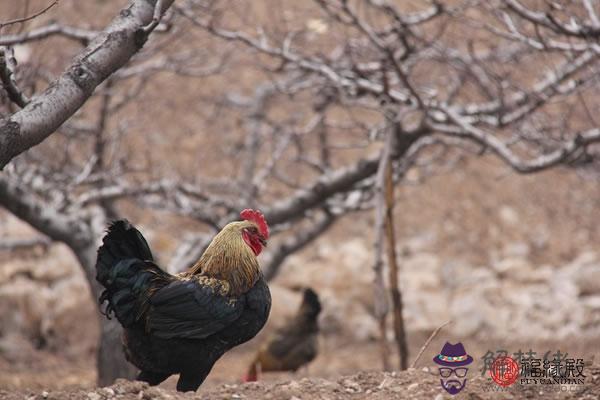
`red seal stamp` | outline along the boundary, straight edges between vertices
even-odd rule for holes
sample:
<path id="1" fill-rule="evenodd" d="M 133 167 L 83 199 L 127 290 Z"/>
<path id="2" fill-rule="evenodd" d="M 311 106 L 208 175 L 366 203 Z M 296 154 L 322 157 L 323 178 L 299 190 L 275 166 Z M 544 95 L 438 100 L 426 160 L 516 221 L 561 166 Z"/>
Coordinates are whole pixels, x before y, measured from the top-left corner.
<path id="1" fill-rule="evenodd" d="M 519 375 L 519 367 L 517 362 L 513 359 L 505 356 L 496 358 L 492 364 L 489 371 L 492 378 L 498 385 L 506 387 L 513 384 L 517 379 Z"/>

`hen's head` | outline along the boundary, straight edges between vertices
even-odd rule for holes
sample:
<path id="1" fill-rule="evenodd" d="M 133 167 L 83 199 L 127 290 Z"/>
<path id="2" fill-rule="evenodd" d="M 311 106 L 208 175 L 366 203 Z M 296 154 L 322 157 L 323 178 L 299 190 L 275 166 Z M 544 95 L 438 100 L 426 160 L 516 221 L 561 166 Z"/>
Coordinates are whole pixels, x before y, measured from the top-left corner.
<path id="1" fill-rule="evenodd" d="M 243 221 L 238 224 L 244 241 L 252 250 L 257 257 L 266 246 L 269 236 L 269 228 L 264 216 L 259 210 L 245 209 L 240 214 Z"/>

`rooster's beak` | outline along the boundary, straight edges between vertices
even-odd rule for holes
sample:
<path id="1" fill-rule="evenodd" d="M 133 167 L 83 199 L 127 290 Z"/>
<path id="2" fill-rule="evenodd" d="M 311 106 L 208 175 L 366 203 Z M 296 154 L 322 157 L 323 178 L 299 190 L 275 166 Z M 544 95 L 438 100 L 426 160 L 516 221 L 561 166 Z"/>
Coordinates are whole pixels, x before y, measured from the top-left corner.
<path id="1" fill-rule="evenodd" d="M 263 238 L 259 236 L 259 240 L 262 246 L 265 247 L 267 246 L 267 241 Z"/>

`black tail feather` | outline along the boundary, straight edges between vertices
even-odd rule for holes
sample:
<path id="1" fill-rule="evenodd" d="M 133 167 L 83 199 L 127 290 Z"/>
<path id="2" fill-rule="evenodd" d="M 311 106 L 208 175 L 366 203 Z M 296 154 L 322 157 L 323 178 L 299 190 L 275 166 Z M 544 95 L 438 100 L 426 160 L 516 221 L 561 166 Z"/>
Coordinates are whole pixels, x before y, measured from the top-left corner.
<path id="1" fill-rule="evenodd" d="M 96 266 L 97 273 L 96 279 L 106 289 L 99 298 L 100 305 L 108 301 L 104 314 L 109 318 L 112 313 L 125 328 L 135 324 L 149 295 L 151 287 L 155 286 L 158 281 L 167 281 L 168 274 L 163 271 L 152 262 L 153 258 L 149 246 L 141 233 L 126 220 L 118 220 L 109 225 L 101 247 L 99 248 Z"/>
<path id="2" fill-rule="evenodd" d="M 119 261 L 123 259 L 134 259 L 152 261 L 153 257 L 148 245 L 141 233 L 126 220 L 118 220 L 111 223 L 108 228 L 102 244 L 98 251 L 97 267 L 97 274 L 96 279 L 104 286 L 109 273 L 113 266 Z"/>

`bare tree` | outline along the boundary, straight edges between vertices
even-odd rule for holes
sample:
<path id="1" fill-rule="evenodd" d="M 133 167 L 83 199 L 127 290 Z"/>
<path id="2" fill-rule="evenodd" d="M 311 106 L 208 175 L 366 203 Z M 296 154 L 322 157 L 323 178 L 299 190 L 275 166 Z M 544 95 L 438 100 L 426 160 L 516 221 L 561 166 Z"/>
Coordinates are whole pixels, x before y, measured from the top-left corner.
<path id="1" fill-rule="evenodd" d="M 392 159 L 396 180 L 400 179 L 402 166 L 409 169 L 419 159 L 428 160 L 428 167 L 447 162 L 451 154 L 495 155 L 518 173 L 532 173 L 559 165 L 597 166 L 598 155 L 593 145 L 600 141 L 600 130 L 587 103 L 597 102 L 593 88 L 597 88 L 598 50 L 596 39 L 599 27 L 596 6 L 591 2 L 561 6 L 549 2 L 546 10 L 533 10 L 515 0 L 486 2 L 467 1 L 446 5 L 437 1 L 423 1 L 421 7 L 402 6 L 386 1 L 315 0 L 304 26 L 285 21 L 284 27 L 258 26 L 236 22 L 229 1 L 211 2 L 212 13 L 198 13 L 198 7 L 207 7 L 204 2 L 187 0 L 175 10 L 188 18 L 193 24 L 218 38 L 266 58 L 261 67 L 275 77 L 298 77 L 297 84 L 312 102 L 325 92 L 329 94 L 328 102 L 353 114 L 365 116 L 352 122 L 363 127 L 368 141 L 379 141 L 385 126 L 385 110 L 392 109 L 397 118 L 396 141 Z M 362 171 L 341 191 L 350 192 L 364 186 L 371 188 L 378 163 L 375 157 L 352 165 Z M 328 179 L 335 175 L 326 169 L 313 193 L 322 193 L 335 186 Z M 385 300 L 380 298 L 380 322 L 386 312 Z M 313 107 L 314 119 L 323 120 L 318 107 Z M 328 34 L 319 43 L 313 38 L 324 31 Z M 376 276 L 380 276 L 380 261 L 375 262 Z M 371 200 L 372 196 L 363 194 L 362 199 Z M 400 293 L 393 292 L 397 304 Z M 381 287 L 381 277 L 374 282 Z M 400 323 L 396 332 L 402 336 Z"/>
<path id="2" fill-rule="evenodd" d="M 0 200 L 4 208 L 52 239 L 69 245 L 80 263 L 90 284 L 93 298 L 98 298 L 101 289 L 95 281 L 94 265 L 97 247 L 107 222 L 120 216 L 118 200 L 131 198 L 141 207 L 166 209 L 195 219 L 207 225 L 211 230 L 199 236 L 194 235 L 182 244 L 176 253 L 183 255 L 182 259 L 175 258 L 169 269 L 178 271 L 190 264 L 217 230 L 237 215 L 266 180 L 274 176 L 276 164 L 285 152 L 295 144 L 300 149 L 302 136 L 310 135 L 316 126 L 308 126 L 304 132 L 297 132 L 297 123 L 290 129 L 280 123 L 264 120 L 254 98 L 246 98 L 232 93 L 224 97 L 223 105 L 254 114 L 254 124 L 248 124 L 249 134 L 256 139 L 244 144 L 244 163 L 252 179 L 245 185 L 224 185 L 221 179 L 204 179 L 188 183 L 180 177 L 154 177 L 151 167 L 139 180 L 140 170 L 129 162 L 130 152 L 120 149 L 127 132 L 133 128 L 131 120 L 122 120 L 115 124 L 115 116 L 132 102 L 138 100 L 144 89 L 159 73 L 166 72 L 188 78 L 206 77 L 222 71 L 225 56 L 210 66 L 187 51 L 160 55 L 165 43 L 148 45 L 132 64 L 122 67 L 110 76 L 98 90 L 89 93 L 95 106 L 78 112 L 73 118 L 62 124 L 56 134 L 60 141 L 30 150 L 9 164 L 0 178 Z M 302 226 L 273 247 L 265 267 L 265 276 L 273 278 L 287 255 L 299 250 L 329 228 L 338 216 L 358 206 L 354 203 L 344 204 L 343 196 L 325 205 L 325 200 L 350 188 L 355 180 L 376 164 L 374 159 L 365 165 L 342 168 L 331 175 L 313 182 L 312 188 L 328 186 L 321 194 L 309 187 L 296 190 L 295 195 L 264 209 L 276 233 L 290 229 L 290 222 Z M 120 351 L 120 327 L 114 322 L 103 319 L 101 341 L 98 351 L 98 377 L 100 385 L 111 383 L 116 377 L 133 376 Z M 10 63 L 11 49 L 7 47 L 5 69 L 8 78 L 4 86 L 8 100 L 23 108 L 3 121 L 7 121 L 32 105 L 32 101 L 47 101 L 50 106 L 64 106 L 59 99 L 72 100 L 67 91 L 52 99 L 47 98 L 45 93 L 36 97 L 20 89 L 19 83 L 28 88 L 30 82 L 16 80 L 19 71 Z M 48 26 L 2 38 L 6 46 L 28 43 L 59 35 L 85 45 L 97 33 L 53 23 Z M 295 78 L 272 84 L 266 84 L 257 89 L 256 96 L 266 103 L 277 96 L 287 96 L 300 89 L 294 88 Z M 265 165 L 256 162 L 257 154 L 251 146 L 262 145 L 266 139 L 273 140 L 276 148 Z M 47 109 L 37 116 L 42 120 L 54 118 Z M 95 39 L 84 52 L 96 51 Z M 313 164 L 306 160 L 311 168 L 328 162 L 324 159 Z M 59 119 L 68 118 L 70 110 L 55 116 Z M 44 79 L 44 74 L 40 73 L 29 80 Z M 298 151 L 298 157 L 304 157 L 304 151 Z M 6 106 L 9 115 L 11 106 L 9 102 Z M 283 129 L 283 139 L 277 138 Z M 306 211 L 309 218 L 301 218 Z"/>
<path id="3" fill-rule="evenodd" d="M 173 1 L 133 1 L 119 13 L 109 26 L 100 32 L 94 33 L 53 24 L 33 32 L 1 37 L 1 46 L 9 46 L 58 34 L 77 39 L 80 43 L 89 44 L 74 60 L 70 66 L 40 94 L 27 96 L 19 89 L 15 75 L 15 64 L 10 47 L 4 47 L 0 54 L 0 77 L 8 99 L 22 109 L 0 119 L 0 168 L 4 168 L 13 158 L 39 143 L 52 134 L 92 96 L 96 87 L 127 62 L 144 44 L 148 36 L 156 27 L 162 14 L 170 7 Z M 48 178 L 60 179 L 64 186 L 78 185 L 77 179 L 84 180 L 102 165 L 102 149 L 96 148 L 98 157 L 76 176 L 72 176 L 67 169 L 51 171 L 47 166 L 26 160 L 10 166 L 0 178 L 0 203 L 10 212 L 54 240 L 63 242 L 71 248 L 83 268 L 95 298 L 100 294 L 100 288 L 95 281 L 94 267 L 98 240 L 110 215 L 110 207 L 83 208 L 78 206 L 67 208 L 68 199 L 60 198 L 64 193 L 52 189 L 55 182 Z M 112 382 L 115 378 L 131 376 L 134 370 L 125 360 L 123 354 L 111 350 L 119 347 L 121 329 L 117 322 L 103 322 L 98 362 L 99 382 L 103 384 Z M 91 129 L 98 139 L 97 148 L 101 146 L 108 109 L 102 109 L 99 123 Z M 54 1 L 50 6 L 31 17 L 18 19 L 4 24 L 21 23 L 38 16 L 58 2 Z"/>
<path id="4" fill-rule="evenodd" d="M 216 231 L 246 207 L 261 208 L 273 229 L 273 240 L 263 266 L 267 279 L 277 276 L 285 259 L 320 236 L 341 217 L 375 205 L 378 169 L 382 175 L 381 154 L 385 154 L 393 182 L 401 182 L 404 173 L 412 167 L 436 169 L 459 155 L 494 154 L 518 173 L 531 173 L 559 165 L 592 165 L 598 160 L 593 147 L 600 139 L 600 132 L 591 112 L 581 113 L 594 98 L 599 55 L 593 33 L 594 9 L 586 4 L 588 19 L 575 26 L 564 16 L 577 10 L 562 9 L 556 17 L 533 11 L 514 1 L 481 2 L 469 1 L 448 7 L 436 2 L 423 2 L 422 8 L 406 10 L 384 1 L 316 0 L 307 18 L 290 21 L 269 20 L 267 29 L 253 25 L 233 2 L 188 0 L 177 3 L 161 42 L 148 43 L 132 63 L 124 65 L 145 39 L 171 1 L 154 8 L 136 0 L 107 30 L 99 33 L 58 23 L 0 38 L 0 44 L 9 45 L 35 41 L 58 35 L 89 46 L 53 87 L 40 96 L 16 96 L 21 83 L 12 71 L 4 84 L 8 99 L 26 106 L 0 122 L 0 140 L 18 144 L 0 147 L 4 165 L 18 153 L 44 139 L 60 125 L 57 144 L 47 143 L 32 149 L 7 165 L 0 179 L 0 201 L 3 207 L 54 240 L 66 242 L 78 258 L 97 298 L 98 290 L 94 278 L 95 251 L 107 221 L 122 214 L 121 202 L 143 210 L 161 210 L 202 224 L 186 233 L 167 268 L 178 272 L 195 261 Z M 175 146 L 172 132 L 167 136 L 171 151 L 140 150 L 126 144 L 145 133 L 142 123 L 123 116 L 165 72 L 178 82 L 211 77 L 235 80 L 241 69 L 255 73 L 253 80 L 193 96 L 204 125 L 197 128 L 213 147 L 187 142 Z M 110 382 L 102 357 L 117 354 L 115 336 L 104 335 L 99 351 L 100 383 Z M 179 169 L 173 149 L 182 152 L 193 146 L 196 156 Z M 210 163 L 197 161 L 218 152 L 229 168 L 208 169 Z M 94 106 L 79 112 L 65 123 L 91 95 Z M 82 66 L 88 84 L 78 86 L 77 68 Z M 182 124 L 189 111 L 177 109 L 178 122 Z M 208 55 L 199 47 L 214 44 Z M 78 143 L 78 152 L 68 151 L 71 143 Z M 387 304 L 381 289 L 377 301 Z M 175 101 L 157 95 L 155 101 Z M 104 324 L 106 333 L 116 325 Z M 6 134 L 18 130 L 20 137 Z M 385 321 L 385 307 L 379 315 Z"/>

